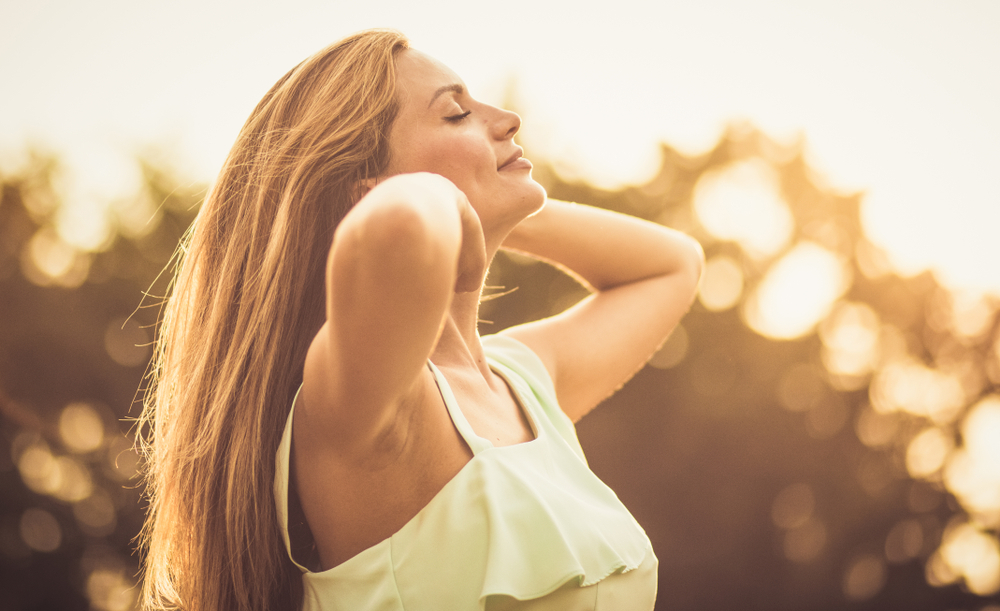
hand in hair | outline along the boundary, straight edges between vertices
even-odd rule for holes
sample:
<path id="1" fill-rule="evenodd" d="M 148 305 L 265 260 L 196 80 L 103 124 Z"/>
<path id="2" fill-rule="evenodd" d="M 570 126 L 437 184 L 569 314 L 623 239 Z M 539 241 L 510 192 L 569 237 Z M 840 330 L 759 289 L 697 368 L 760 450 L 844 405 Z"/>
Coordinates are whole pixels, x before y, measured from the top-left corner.
<path id="1" fill-rule="evenodd" d="M 366 194 L 366 198 L 383 199 L 389 202 L 398 203 L 401 198 L 419 206 L 427 198 L 436 198 L 442 202 L 453 202 L 456 208 L 461 226 L 461 240 L 456 271 L 455 292 L 459 293 L 474 292 L 480 290 L 488 265 L 483 229 L 478 215 L 470 203 L 466 195 L 448 179 L 440 175 L 427 172 L 396 175 L 378 183 Z M 378 190 L 372 197 L 371 193 L 374 189 Z"/>
<path id="2" fill-rule="evenodd" d="M 483 229 L 478 215 L 471 205 L 463 192 L 453 185 L 454 190 L 460 195 L 459 213 L 462 226 L 462 243 L 459 257 L 455 287 L 455 291 L 459 293 L 480 291 L 486 273 L 488 264 Z"/>
<path id="3" fill-rule="evenodd" d="M 327 320 L 313 341 L 306 360 L 301 410 L 296 417 L 296 423 L 311 422 L 310 431 L 325 431 L 314 440 L 320 445 L 334 444 L 342 452 L 370 457 L 373 444 L 400 423 L 395 417 L 434 348 L 456 292 L 478 291 L 485 275 L 487 260 L 482 226 L 466 195 L 446 178 L 429 172 L 394 175 L 374 186 L 352 209 L 337 228 L 329 255 L 327 274 Z M 303 435 L 296 442 L 311 443 L 310 435 Z"/>

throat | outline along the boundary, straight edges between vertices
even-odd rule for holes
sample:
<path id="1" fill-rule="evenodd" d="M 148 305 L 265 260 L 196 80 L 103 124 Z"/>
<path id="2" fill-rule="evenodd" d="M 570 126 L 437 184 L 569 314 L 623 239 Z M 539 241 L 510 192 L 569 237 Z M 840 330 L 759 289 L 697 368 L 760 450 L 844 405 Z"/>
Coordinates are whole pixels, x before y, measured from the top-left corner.
<path id="1" fill-rule="evenodd" d="M 476 435 L 487 440 L 495 447 L 499 447 L 529 442 L 536 438 L 537 433 L 528 412 L 515 391 L 501 375 L 490 371 L 491 384 L 487 385 L 485 380 L 479 379 L 483 386 L 475 389 L 476 383 L 467 387 L 459 380 L 459 389 L 454 389 L 460 408 Z"/>

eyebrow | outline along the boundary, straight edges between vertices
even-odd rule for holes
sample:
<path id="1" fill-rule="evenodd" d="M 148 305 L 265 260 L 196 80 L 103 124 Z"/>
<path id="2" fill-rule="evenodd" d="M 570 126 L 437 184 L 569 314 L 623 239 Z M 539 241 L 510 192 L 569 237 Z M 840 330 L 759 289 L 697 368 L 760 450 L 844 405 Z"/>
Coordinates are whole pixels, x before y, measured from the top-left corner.
<path id="1" fill-rule="evenodd" d="M 460 84 L 450 84 L 438 88 L 433 95 L 427 107 L 430 108 L 439 96 L 445 93 L 452 92 L 461 95 L 464 91 L 464 87 Z"/>

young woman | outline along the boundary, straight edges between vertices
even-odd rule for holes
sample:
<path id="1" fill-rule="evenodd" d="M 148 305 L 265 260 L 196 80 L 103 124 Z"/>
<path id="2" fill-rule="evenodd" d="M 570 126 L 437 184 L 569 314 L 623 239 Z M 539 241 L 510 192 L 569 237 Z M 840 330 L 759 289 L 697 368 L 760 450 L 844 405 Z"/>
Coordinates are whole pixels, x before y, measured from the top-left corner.
<path id="1" fill-rule="evenodd" d="M 699 278 L 703 256 L 696 241 L 661 226 L 586 206 L 547 201 L 514 139 L 521 122 L 516 114 L 476 101 L 458 76 L 390 31 L 367 31 L 342 40 L 294 68 L 266 95 L 246 124 L 181 251 L 183 256 L 161 328 L 154 381 L 144 412 L 150 508 L 144 535 L 145 559 L 144 601 L 147 608 L 420 610 L 507 609 L 652 609 L 656 586 L 656 559 L 645 534 L 616 497 L 587 467 L 572 425 L 641 368 L 689 308 Z M 481 338 L 476 330 L 480 294 L 489 262 L 504 247 L 556 264 L 590 287 L 592 295 L 561 314 Z"/>

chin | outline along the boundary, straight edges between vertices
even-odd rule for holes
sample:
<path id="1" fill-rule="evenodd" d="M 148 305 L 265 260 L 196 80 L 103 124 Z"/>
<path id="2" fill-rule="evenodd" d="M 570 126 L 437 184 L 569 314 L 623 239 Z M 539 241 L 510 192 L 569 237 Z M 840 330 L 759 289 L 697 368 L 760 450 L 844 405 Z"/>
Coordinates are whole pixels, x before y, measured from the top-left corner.
<path id="1" fill-rule="evenodd" d="M 527 199 L 534 203 L 534 207 L 529 214 L 534 214 L 542 209 L 547 199 L 547 193 L 544 187 L 540 184 L 532 179 L 531 181 L 533 189 L 532 196 Z"/>
<path id="2" fill-rule="evenodd" d="M 512 219 L 517 223 L 526 218 L 532 216 L 542 210 L 547 200 L 547 194 L 544 188 L 535 182 L 532 189 L 526 191 L 517 200 L 517 205 L 510 209 L 516 218 Z"/>

